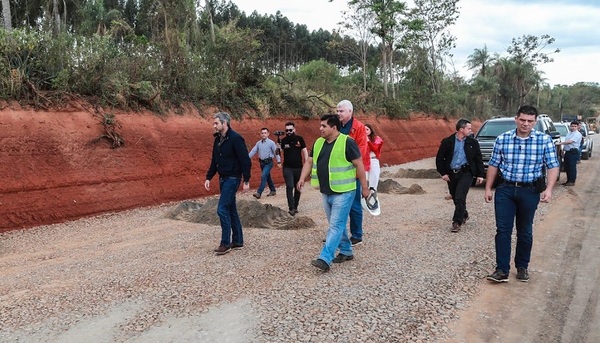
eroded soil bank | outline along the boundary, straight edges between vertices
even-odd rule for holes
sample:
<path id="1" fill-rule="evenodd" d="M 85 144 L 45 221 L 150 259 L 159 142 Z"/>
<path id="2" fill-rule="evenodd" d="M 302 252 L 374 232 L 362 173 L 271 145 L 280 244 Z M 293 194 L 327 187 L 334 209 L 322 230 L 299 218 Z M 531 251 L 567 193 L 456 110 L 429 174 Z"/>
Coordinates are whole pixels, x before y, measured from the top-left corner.
<path id="1" fill-rule="evenodd" d="M 202 186 L 209 163 L 212 140 L 212 110 L 202 114 L 189 109 L 188 113 L 159 116 L 148 113 L 127 113 L 113 112 L 121 126 L 116 129 L 125 142 L 124 146 L 112 149 L 109 140 L 100 137 L 106 133 L 101 122 L 102 114 L 109 112 L 93 110 L 80 106 L 53 112 L 29 110 L 5 105 L 0 111 L 0 129 L 0 232 L 8 230 L 58 222 L 90 215 L 209 195 Z M 453 131 L 454 121 L 422 116 L 406 120 L 391 120 L 358 114 L 359 119 L 372 125 L 385 142 L 381 162 L 390 165 L 408 162 L 435 155 L 440 139 Z M 267 127 L 273 131 L 283 129 L 286 121 L 293 120 L 296 124 L 298 133 L 311 145 L 318 136 L 318 119 L 290 118 L 276 119 L 245 119 L 233 122 L 232 127 L 244 136 L 250 150 L 259 138 L 260 128 Z M 251 188 L 256 188 L 260 180 L 258 163 L 253 162 Z M 277 185 L 283 184 L 281 173 L 275 168 L 272 174 Z"/>

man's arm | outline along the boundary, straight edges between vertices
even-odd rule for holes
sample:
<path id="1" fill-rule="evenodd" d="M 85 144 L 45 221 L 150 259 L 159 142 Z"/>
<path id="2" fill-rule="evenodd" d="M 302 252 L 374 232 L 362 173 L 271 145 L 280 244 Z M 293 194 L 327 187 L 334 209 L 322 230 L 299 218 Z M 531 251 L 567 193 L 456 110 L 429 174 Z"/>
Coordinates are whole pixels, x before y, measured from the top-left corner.
<path id="1" fill-rule="evenodd" d="M 366 177 L 366 173 L 363 162 L 361 157 L 360 157 L 351 161 L 353 165 L 354 165 L 356 169 L 357 177 L 359 180 L 361 187 L 361 195 L 365 198 L 367 198 L 370 194 Z"/>
<path id="2" fill-rule="evenodd" d="M 492 193 L 492 189 L 493 185 L 498 173 L 498 167 L 488 166 L 486 177 L 485 192 L 484 199 L 487 203 L 491 202 L 493 198 Z"/>
<path id="3" fill-rule="evenodd" d="M 303 166 L 301 173 L 300 178 L 296 186 L 298 190 L 298 191 L 302 191 L 302 187 L 304 186 L 305 180 L 310 174 L 311 172 L 313 162 L 313 158 L 307 156 L 307 158 L 304 163 Z"/>

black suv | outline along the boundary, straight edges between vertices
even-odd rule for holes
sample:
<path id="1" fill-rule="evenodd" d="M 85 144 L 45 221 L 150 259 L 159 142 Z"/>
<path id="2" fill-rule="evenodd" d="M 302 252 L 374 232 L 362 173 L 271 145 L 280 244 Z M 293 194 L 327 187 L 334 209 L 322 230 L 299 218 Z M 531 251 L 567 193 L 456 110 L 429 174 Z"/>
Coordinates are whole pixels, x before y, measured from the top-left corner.
<path id="1" fill-rule="evenodd" d="M 515 117 L 501 117 L 487 120 L 476 133 L 475 138 L 479 141 L 485 170 L 487 171 L 488 164 L 491 157 L 492 152 L 496 137 L 503 133 L 516 128 Z M 558 132 L 549 116 L 543 114 L 538 116 L 534 129 L 538 131 L 543 132 L 549 135 L 555 143 L 560 143 L 560 133 Z M 559 145 L 555 145 L 558 162 L 562 161 L 562 150 Z"/>

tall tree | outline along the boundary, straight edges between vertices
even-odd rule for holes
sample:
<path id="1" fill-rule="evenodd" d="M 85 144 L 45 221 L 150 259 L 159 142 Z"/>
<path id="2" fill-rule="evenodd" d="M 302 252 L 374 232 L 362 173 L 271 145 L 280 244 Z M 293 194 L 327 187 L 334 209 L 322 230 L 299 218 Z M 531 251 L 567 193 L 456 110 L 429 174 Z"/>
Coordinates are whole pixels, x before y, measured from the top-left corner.
<path id="1" fill-rule="evenodd" d="M 546 34 L 539 37 L 531 35 L 524 35 L 519 38 L 513 38 L 511 45 L 506 49 L 512 60 L 516 65 L 515 85 L 519 98 L 519 105 L 522 105 L 526 96 L 532 88 L 531 82 L 539 78 L 532 74 L 539 73 L 536 69 L 537 65 L 554 62 L 552 58 L 542 50 L 554 43 L 555 39 Z M 553 53 L 558 53 L 561 49 L 555 49 Z"/>
<path id="2" fill-rule="evenodd" d="M 434 0 L 415 0 L 416 11 L 415 12 L 417 17 L 423 25 L 424 45 L 428 52 L 431 68 L 430 74 L 432 91 L 435 93 L 441 93 L 441 81 L 445 70 L 446 56 L 451 56 L 450 50 L 455 47 L 456 38 L 448 31 L 449 27 L 455 24 L 459 14 L 457 4 L 459 0 L 446 0 L 442 1 Z"/>
<path id="3" fill-rule="evenodd" d="M 12 29 L 12 20 L 10 4 L 10 0 L 2 0 L 2 18 L 4 23 L 4 27 L 7 31 L 11 31 Z"/>

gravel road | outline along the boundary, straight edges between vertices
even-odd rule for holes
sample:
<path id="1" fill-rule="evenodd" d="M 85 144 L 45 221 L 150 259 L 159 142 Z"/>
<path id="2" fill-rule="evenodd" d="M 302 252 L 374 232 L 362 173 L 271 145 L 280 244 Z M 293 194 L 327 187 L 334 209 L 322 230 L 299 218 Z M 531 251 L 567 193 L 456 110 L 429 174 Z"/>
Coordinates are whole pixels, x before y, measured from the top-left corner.
<path id="1" fill-rule="evenodd" d="M 325 233 L 326 222 L 318 191 L 307 188 L 302 196 L 299 215 L 310 216 L 317 227 L 298 230 L 272 230 L 245 227 L 245 249 L 216 257 L 212 250 L 219 244 L 220 227 L 168 219 L 165 215 L 176 207 L 178 203 L 111 214 L 59 224 L 0 234 L 0 342 L 407 342 L 433 342 L 453 337 L 449 327 L 478 292 L 484 277 L 494 266 L 494 236 L 493 205 L 484 203 L 482 187 L 471 188 L 468 199 L 469 220 L 458 234 L 450 233 L 453 204 L 443 199 L 448 187 L 439 179 L 397 179 L 402 186 L 421 185 L 426 194 L 380 194 L 382 214 L 376 218 L 365 214 L 365 243 L 355 248 L 355 259 L 332 267 L 329 273 L 322 273 L 309 264 L 319 253 Z M 393 174 L 398 168 L 426 169 L 435 167 L 432 158 L 384 169 Z M 277 196 L 259 200 L 285 209 L 285 189 L 279 186 Z M 549 205 L 541 203 L 536 220 L 543 219 Z M 241 195 L 239 199 L 253 199 L 249 192 Z M 555 198 L 565 192 L 564 187 L 557 190 Z"/>

